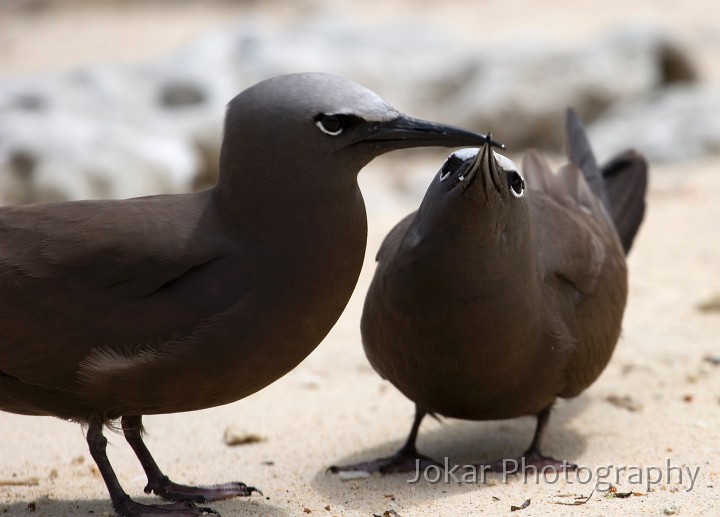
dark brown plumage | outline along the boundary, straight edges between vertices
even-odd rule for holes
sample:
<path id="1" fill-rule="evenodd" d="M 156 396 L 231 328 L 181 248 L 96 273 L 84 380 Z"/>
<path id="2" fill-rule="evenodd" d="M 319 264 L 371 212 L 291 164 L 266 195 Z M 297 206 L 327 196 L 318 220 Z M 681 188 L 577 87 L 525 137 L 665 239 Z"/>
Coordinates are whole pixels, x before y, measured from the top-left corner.
<path id="1" fill-rule="evenodd" d="M 199 515 L 206 509 L 186 505 L 144 506 L 130 500 L 117 481 L 105 454 L 104 424 L 122 417 L 122 429 L 148 475 L 148 491 L 172 500 L 192 503 L 250 494 L 256 489 L 237 482 L 213 487 L 188 487 L 173 483 L 160 471 L 141 440 L 142 415 L 197 410 L 231 402 L 256 392 L 291 370 L 321 342 L 342 312 L 356 284 L 364 256 L 367 222 L 356 173 L 374 157 L 394 149 L 433 145 L 478 145 L 486 140 L 484 135 L 405 117 L 370 91 L 346 79 L 327 74 L 297 74 L 269 79 L 239 94 L 228 106 L 218 186 L 199 193 L 112 201 L 86 201 L 1 208 L 0 216 L 0 410 L 31 415 L 51 415 L 87 424 L 89 448 L 104 478 L 116 511 L 122 516 Z"/>
<path id="2" fill-rule="evenodd" d="M 643 217 L 648 164 L 633 150 L 621 155 L 599 170 L 578 117 L 568 111 L 568 164 L 554 174 L 539 154 L 531 150 L 525 157 L 522 170 L 486 145 L 482 149 L 457 151 L 449 158 L 431 184 L 418 211 L 404 218 L 386 237 L 377 256 L 378 266 L 366 299 L 361 327 L 365 351 L 373 367 L 417 405 L 416 417 L 406 444 L 395 456 L 331 470 L 407 471 L 434 461 L 417 453 L 415 441 L 423 415 L 430 413 L 470 420 L 504 419 L 537 414 L 538 424 L 533 442 L 523 456 L 526 465 L 572 467 L 540 453 L 541 436 L 556 398 L 577 396 L 597 378 L 608 363 L 620 334 L 627 293 L 626 253 Z M 501 461 L 489 464 L 498 469 Z"/>

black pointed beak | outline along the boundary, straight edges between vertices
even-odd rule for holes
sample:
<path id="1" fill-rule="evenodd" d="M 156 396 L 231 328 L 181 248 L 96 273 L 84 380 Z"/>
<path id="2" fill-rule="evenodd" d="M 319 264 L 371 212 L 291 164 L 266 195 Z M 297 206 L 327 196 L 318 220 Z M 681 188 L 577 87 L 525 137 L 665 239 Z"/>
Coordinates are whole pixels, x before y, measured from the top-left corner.
<path id="1" fill-rule="evenodd" d="M 366 133 L 363 137 L 363 141 L 386 145 L 388 150 L 395 149 L 432 146 L 451 147 L 481 146 L 487 144 L 495 147 L 504 148 L 503 144 L 492 141 L 489 136 L 448 125 L 422 120 L 401 115 L 393 120 L 367 125 Z"/>
<path id="2" fill-rule="evenodd" d="M 478 151 L 474 158 L 464 179 L 463 184 L 466 189 L 479 176 L 488 194 L 492 188 L 499 193 L 502 193 L 499 182 L 499 173 L 494 153 L 492 149 L 493 146 L 490 133 L 488 136 L 488 140 Z"/>

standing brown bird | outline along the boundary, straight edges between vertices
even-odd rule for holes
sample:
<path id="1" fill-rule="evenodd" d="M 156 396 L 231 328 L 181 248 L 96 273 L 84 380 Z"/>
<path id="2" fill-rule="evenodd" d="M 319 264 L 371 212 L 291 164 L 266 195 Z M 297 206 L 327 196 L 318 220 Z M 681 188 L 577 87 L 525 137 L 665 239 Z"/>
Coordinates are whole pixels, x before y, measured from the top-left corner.
<path id="1" fill-rule="evenodd" d="M 522 170 L 485 144 L 479 151 L 468 149 L 452 154 L 430 185 L 418 211 L 406 217 L 390 231 L 377 254 L 377 269 L 365 302 L 361 328 L 365 353 L 376 371 L 416 404 L 416 416 L 406 443 L 394 456 L 346 467 L 331 467 L 331 471 L 358 470 L 388 472 L 411 471 L 436 462 L 417 453 L 415 443 L 421 420 L 428 413 L 469 420 L 507 419 L 527 415 L 537 415 L 536 433 L 531 444 L 517 464 L 575 468 L 570 464 L 542 455 L 539 446 L 555 399 L 577 396 L 598 378 L 610 359 L 619 336 L 627 294 L 626 256 L 644 214 L 648 164 L 636 151 L 624 152 L 599 170 L 578 117 L 568 110 L 567 123 L 569 163 L 554 174 L 538 153 L 530 151 L 525 157 Z M 498 460 L 487 466 L 497 471 L 504 463 Z"/>
<path id="2" fill-rule="evenodd" d="M 0 208 L 0 410 L 29 415 L 52 415 L 87 425 L 87 441 L 117 512 L 123 516 L 196 516 L 210 510 L 188 504 L 251 494 L 255 489 L 239 482 L 199 488 L 175 484 L 159 469 L 142 440 L 142 415 L 189 411 L 234 402 L 265 387 L 295 367 L 321 342 L 340 316 L 356 284 L 364 257 L 367 227 L 365 209 L 357 181 L 358 171 L 376 156 L 395 149 L 437 145 L 450 146 L 479 145 L 487 140 L 484 135 L 404 116 L 366 88 L 338 76 L 308 73 L 275 77 L 247 89 L 228 104 L 218 186 L 198 193 L 108 201 L 85 201 Z M 102 426 L 117 418 L 148 477 L 146 491 L 183 504 L 143 505 L 133 502 L 120 485 L 107 458 Z"/>

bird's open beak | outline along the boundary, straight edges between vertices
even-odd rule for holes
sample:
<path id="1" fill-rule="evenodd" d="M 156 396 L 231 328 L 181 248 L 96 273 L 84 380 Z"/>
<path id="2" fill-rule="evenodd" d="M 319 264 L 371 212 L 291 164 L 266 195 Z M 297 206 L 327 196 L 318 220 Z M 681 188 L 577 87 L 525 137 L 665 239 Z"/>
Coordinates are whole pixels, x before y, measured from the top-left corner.
<path id="1" fill-rule="evenodd" d="M 383 144 L 391 144 L 388 149 L 410 148 L 431 146 L 454 147 L 481 146 L 487 143 L 492 146 L 504 148 L 502 144 L 490 140 L 488 136 L 452 126 L 441 124 L 400 115 L 400 116 L 392 120 L 369 125 L 362 141 Z"/>

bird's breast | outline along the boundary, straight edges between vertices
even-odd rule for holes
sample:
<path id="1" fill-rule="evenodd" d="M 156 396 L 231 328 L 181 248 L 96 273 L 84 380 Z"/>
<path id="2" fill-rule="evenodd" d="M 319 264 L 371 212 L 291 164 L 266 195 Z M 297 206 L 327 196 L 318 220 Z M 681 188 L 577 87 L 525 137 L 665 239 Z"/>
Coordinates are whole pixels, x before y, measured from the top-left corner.
<path id="1" fill-rule="evenodd" d="M 223 368 L 222 381 L 212 381 L 208 389 L 217 392 L 221 403 L 231 402 L 259 390 L 290 371 L 318 346 L 338 320 L 351 296 L 357 282 L 365 254 L 367 227 L 364 207 L 355 206 L 355 210 L 341 210 L 338 215 L 311 222 L 301 222 L 302 230 L 294 231 L 291 227 L 275 234 L 271 243 L 256 254 L 259 258 L 253 267 L 252 291 L 233 311 L 235 316 L 223 319 L 223 324 L 210 329 L 215 335 L 215 339 L 208 336 L 207 343 L 221 352 Z M 315 231 L 307 231 L 308 223 Z"/>

